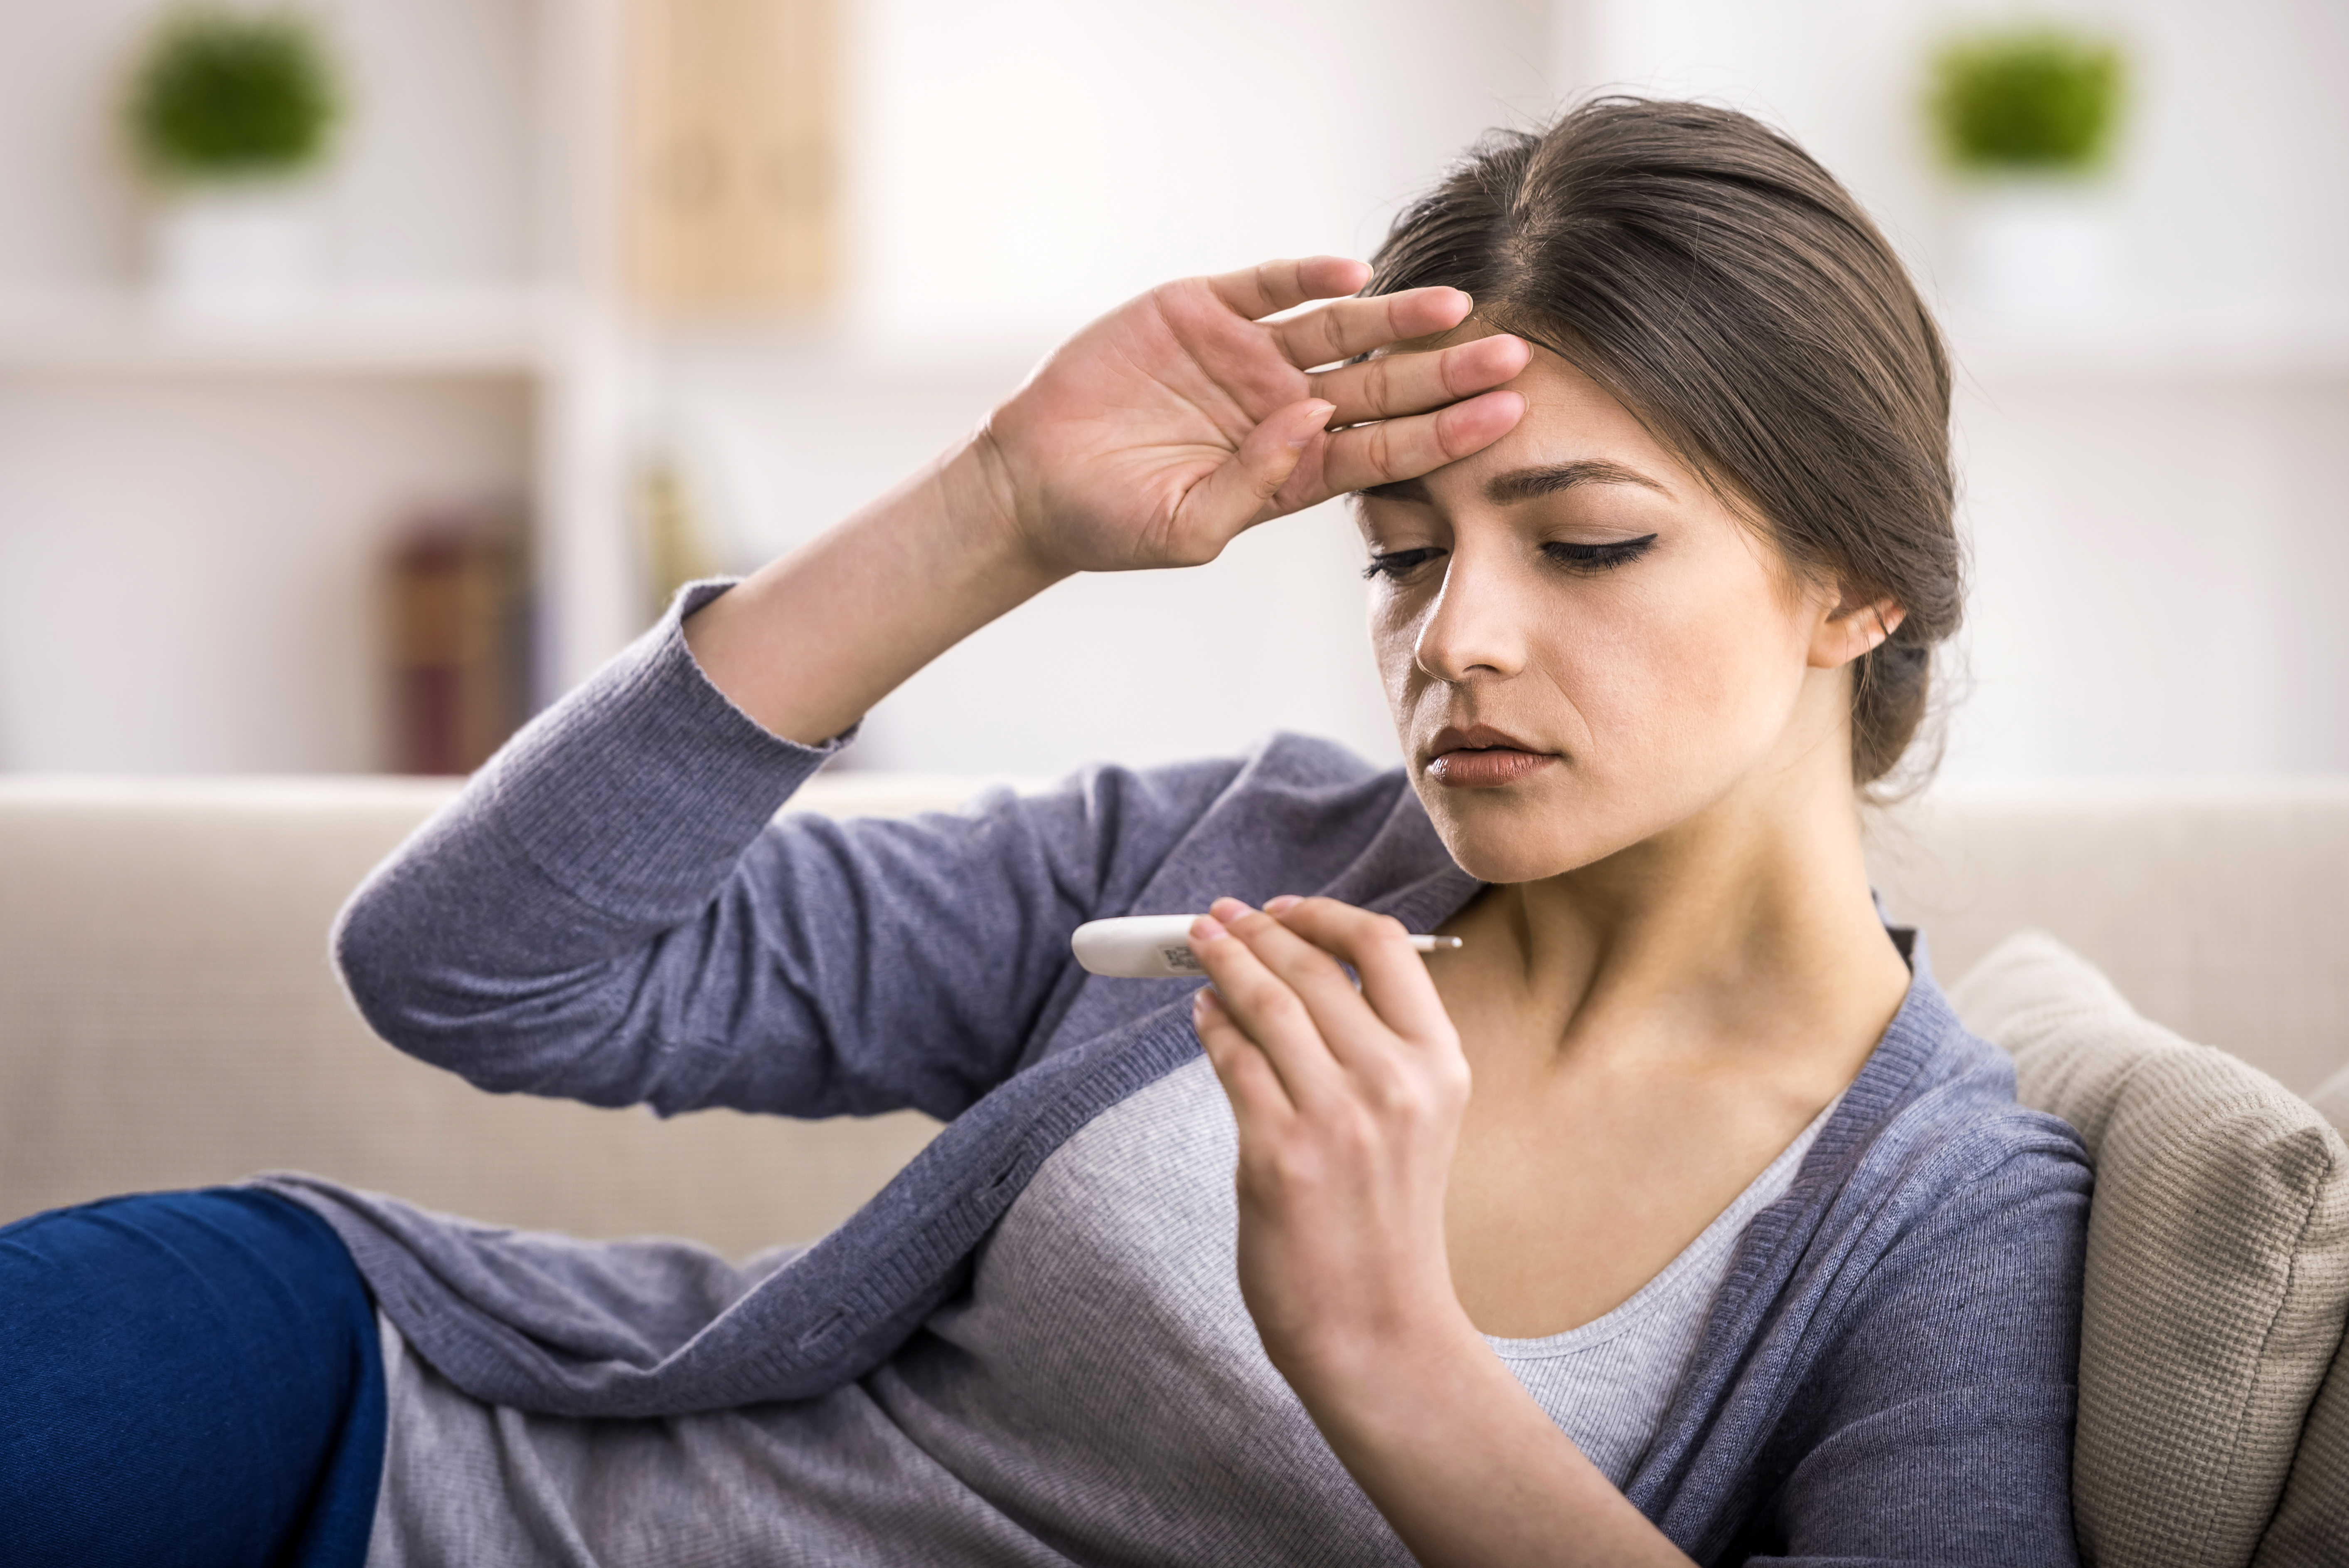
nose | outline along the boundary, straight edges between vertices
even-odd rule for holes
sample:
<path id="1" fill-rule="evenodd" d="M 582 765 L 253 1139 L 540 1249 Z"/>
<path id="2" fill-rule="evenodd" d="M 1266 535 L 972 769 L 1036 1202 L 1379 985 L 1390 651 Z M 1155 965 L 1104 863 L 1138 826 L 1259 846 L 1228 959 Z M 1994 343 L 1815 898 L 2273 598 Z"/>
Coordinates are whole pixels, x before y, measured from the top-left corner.
<path id="1" fill-rule="evenodd" d="M 1420 627 L 1414 644 L 1414 661 L 1422 671 L 1437 681 L 1454 685 L 1516 675 L 1526 665 L 1526 646 L 1520 606 L 1500 562 L 1486 559 L 1488 552 L 1456 549 L 1445 564 L 1445 577 Z"/>

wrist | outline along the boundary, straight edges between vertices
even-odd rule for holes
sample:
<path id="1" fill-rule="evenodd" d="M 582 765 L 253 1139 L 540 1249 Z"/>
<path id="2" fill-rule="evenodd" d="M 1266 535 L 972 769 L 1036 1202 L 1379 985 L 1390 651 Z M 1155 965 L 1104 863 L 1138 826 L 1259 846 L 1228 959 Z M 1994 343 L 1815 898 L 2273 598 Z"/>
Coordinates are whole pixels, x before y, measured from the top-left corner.
<path id="1" fill-rule="evenodd" d="M 986 543 L 1011 571 L 1030 573 L 1047 584 L 1074 574 L 1074 569 L 1061 562 L 1041 545 L 1027 514 L 1033 509 L 1023 506 L 1019 464 L 990 416 L 964 444 L 946 456 L 936 471 L 943 510 L 962 538 Z"/>
<path id="2" fill-rule="evenodd" d="M 1382 1428 L 1397 1416 L 1407 1422 L 1413 1410 L 1424 1410 L 1430 1388 L 1456 1383 L 1461 1368 L 1489 1357 L 1489 1347 L 1449 1290 L 1415 1300 L 1396 1301 L 1369 1314 L 1347 1314 L 1341 1321 L 1323 1321 L 1267 1347 L 1276 1366 L 1310 1408 L 1351 1427 Z"/>
<path id="3" fill-rule="evenodd" d="M 1058 581 L 1008 525 L 977 438 L 942 455 L 905 484 L 790 554 L 774 561 L 685 621 L 684 638 L 703 673 L 736 707 L 776 736 L 812 746 L 842 733 L 895 686 L 956 642 Z"/>

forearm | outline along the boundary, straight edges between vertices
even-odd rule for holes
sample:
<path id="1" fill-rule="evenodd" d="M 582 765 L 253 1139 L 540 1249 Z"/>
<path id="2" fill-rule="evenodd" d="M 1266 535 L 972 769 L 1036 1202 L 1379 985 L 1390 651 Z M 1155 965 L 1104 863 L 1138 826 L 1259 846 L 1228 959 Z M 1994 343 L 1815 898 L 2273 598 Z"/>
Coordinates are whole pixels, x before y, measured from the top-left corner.
<path id="1" fill-rule="evenodd" d="M 998 467 L 982 438 L 949 452 L 910 480 L 801 549 L 771 563 L 688 618 L 686 641 L 713 686 L 771 734 L 812 746 L 845 731 L 892 690 L 947 649 L 1066 575 L 1043 565 L 1017 538 Z"/>
<path id="2" fill-rule="evenodd" d="M 1433 1568 L 1688 1563 L 1689 1560 L 1631 1504 L 1536 1403 L 1454 1305 L 1402 1346 L 1328 1358 L 1321 1371 L 1289 1370 L 1290 1380 L 1338 1457 L 1421 1563 Z"/>

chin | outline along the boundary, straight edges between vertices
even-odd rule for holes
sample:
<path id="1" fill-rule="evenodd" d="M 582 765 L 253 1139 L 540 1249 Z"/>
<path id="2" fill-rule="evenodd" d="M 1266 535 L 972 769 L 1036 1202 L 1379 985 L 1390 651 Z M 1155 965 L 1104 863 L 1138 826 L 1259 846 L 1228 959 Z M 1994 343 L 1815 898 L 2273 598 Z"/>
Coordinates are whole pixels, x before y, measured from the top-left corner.
<path id="1" fill-rule="evenodd" d="M 1471 875 L 1487 883 L 1521 883 L 1554 877 L 1595 862 L 1638 841 L 1643 833 L 1604 831 L 1607 812 L 1558 798 L 1560 791 L 1514 787 L 1506 790 L 1453 791 L 1423 780 L 1418 789 L 1431 820 L 1455 861 Z"/>

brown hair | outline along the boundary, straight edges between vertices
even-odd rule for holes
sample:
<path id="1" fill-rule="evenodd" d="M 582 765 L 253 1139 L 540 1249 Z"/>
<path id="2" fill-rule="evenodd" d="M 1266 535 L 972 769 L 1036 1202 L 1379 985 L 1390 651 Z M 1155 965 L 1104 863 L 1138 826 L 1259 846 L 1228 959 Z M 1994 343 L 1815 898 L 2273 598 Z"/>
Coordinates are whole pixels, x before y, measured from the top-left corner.
<path id="1" fill-rule="evenodd" d="M 1964 597 L 1949 449 L 1950 371 L 1939 332 L 1890 246 L 1848 192 L 1791 140 L 1742 113 L 1691 103 L 1609 98 L 1584 103 L 1539 133 L 1493 132 L 1397 222 L 1375 258 L 1371 294 L 1444 284 L 1472 294 L 1478 317 L 1550 347 L 1609 390 L 1765 531 L 1795 569 L 1833 575 L 1854 603 L 1889 595 L 1906 614 L 1887 642 L 1858 661 L 1853 682 L 1853 775 L 1858 784 L 1883 779 L 1904 754 L 1928 711 L 1933 647 L 1958 628 Z"/>

